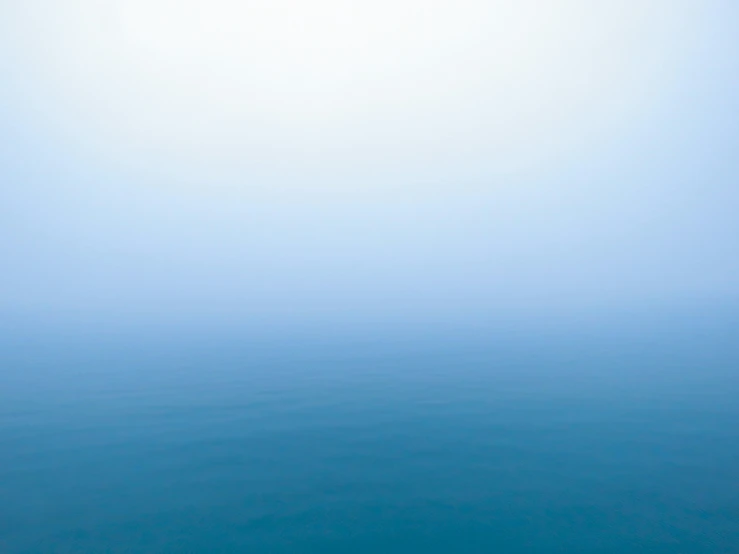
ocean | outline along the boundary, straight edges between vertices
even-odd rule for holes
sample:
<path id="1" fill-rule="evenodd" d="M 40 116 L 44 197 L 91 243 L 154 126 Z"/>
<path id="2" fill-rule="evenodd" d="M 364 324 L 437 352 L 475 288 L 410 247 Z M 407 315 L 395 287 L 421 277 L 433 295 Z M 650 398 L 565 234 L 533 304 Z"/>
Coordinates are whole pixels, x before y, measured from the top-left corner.
<path id="1" fill-rule="evenodd" d="M 275 334 L 258 338 L 247 332 L 188 334 L 5 334 L 0 355 L 0 550 L 3 554 L 232 553 L 268 554 L 349 553 L 717 554 L 739 553 L 739 330 L 734 319 L 708 322 L 664 322 L 641 326 L 594 329 L 587 326 L 548 332 L 400 333 L 396 332 Z"/>

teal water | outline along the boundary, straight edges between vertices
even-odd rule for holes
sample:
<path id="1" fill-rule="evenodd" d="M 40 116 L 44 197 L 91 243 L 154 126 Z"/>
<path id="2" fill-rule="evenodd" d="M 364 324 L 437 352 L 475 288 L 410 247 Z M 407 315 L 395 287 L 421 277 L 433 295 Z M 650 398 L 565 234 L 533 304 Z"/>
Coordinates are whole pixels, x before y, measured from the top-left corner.
<path id="1" fill-rule="evenodd" d="M 0 550 L 3 554 L 82 553 L 568 553 L 739 553 L 739 344 L 736 326 L 728 324 L 707 330 L 658 328 L 639 332 L 501 336 L 479 333 L 473 337 L 387 337 L 253 340 L 236 336 L 218 339 L 69 338 L 4 340 L 0 362 Z"/>

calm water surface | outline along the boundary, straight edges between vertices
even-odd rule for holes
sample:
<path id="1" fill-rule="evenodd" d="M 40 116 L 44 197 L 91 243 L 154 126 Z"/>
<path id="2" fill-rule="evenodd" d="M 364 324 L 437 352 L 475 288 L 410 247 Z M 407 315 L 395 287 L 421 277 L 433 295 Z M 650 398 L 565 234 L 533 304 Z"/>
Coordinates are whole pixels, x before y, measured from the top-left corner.
<path id="1" fill-rule="evenodd" d="M 653 329 L 648 332 L 503 337 L 386 339 L 209 339 L 4 340 L 0 364 L 0 550 L 3 554 L 84 553 L 563 553 L 737 553 L 739 543 L 739 332 L 729 324 L 706 331 Z"/>

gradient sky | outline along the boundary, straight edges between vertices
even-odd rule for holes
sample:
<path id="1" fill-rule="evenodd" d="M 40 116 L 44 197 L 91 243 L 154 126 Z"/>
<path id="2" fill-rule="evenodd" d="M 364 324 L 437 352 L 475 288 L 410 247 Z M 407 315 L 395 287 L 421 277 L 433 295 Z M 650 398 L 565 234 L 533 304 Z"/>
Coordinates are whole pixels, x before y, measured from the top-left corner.
<path id="1" fill-rule="evenodd" d="M 159 0 L 32 2 L 0 2 L 0 307 L 3 320 L 106 326 L 209 321 L 231 325 L 312 324 L 318 322 L 433 322 L 619 313 L 629 309 L 736 302 L 739 290 L 739 11 L 731 1 L 585 0 L 423 2 L 419 0 L 378 1 L 365 5 L 334 0 L 297 1 Z"/>

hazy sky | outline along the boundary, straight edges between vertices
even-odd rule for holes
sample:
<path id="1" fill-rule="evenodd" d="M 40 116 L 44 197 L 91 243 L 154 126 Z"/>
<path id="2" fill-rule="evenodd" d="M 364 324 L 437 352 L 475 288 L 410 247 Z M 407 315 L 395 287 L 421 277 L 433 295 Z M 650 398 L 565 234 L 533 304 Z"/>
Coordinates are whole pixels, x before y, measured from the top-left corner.
<path id="1" fill-rule="evenodd" d="M 250 325 L 339 321 L 456 321 L 585 313 L 605 315 L 634 307 L 734 302 L 739 294 L 739 10 L 730 1 L 588 0 L 449 1 L 385 0 L 363 3 L 334 0 L 80 0 L 27 2 L 8 0 L 0 3 L 0 305 L 4 319 L 99 325 L 200 321 Z"/>

